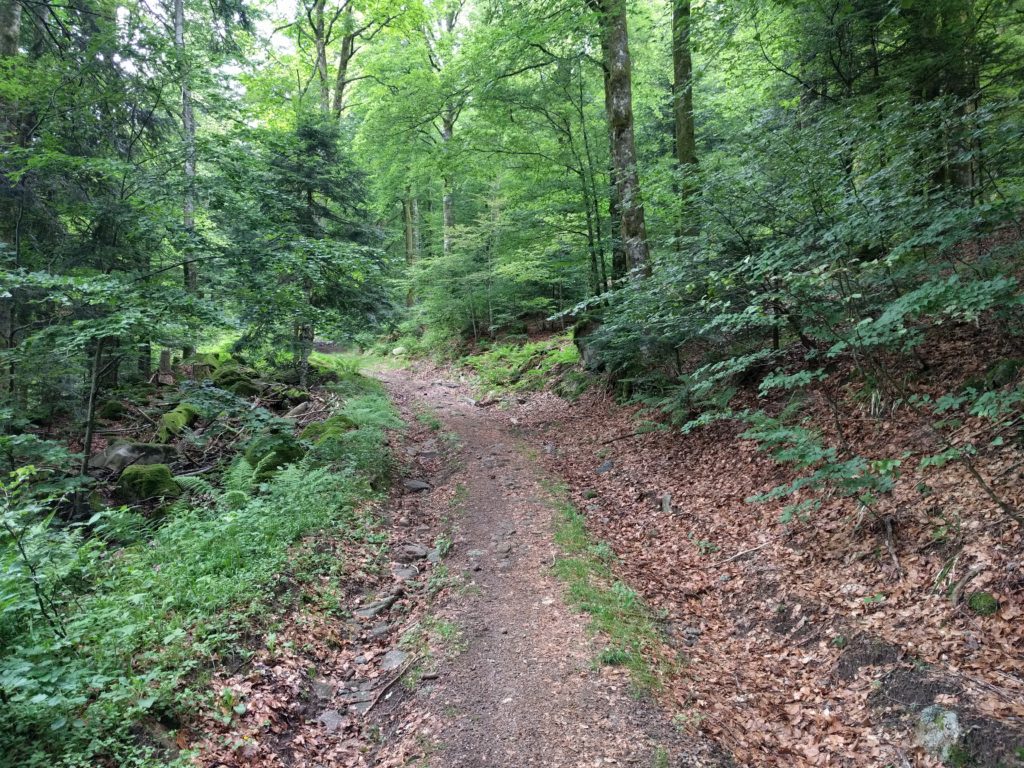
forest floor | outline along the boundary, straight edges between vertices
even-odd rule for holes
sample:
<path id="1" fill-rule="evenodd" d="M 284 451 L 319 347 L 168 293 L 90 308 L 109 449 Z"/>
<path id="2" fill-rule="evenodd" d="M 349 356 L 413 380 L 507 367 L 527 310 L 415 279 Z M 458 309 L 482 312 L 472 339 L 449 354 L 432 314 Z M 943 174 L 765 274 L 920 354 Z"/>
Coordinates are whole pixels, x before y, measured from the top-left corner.
<path id="1" fill-rule="evenodd" d="M 775 512 L 747 504 L 746 497 L 784 480 L 787 473 L 726 424 L 685 437 L 670 431 L 637 433 L 637 413 L 594 391 L 572 404 L 549 393 L 505 394 L 482 405 L 458 371 L 419 364 L 409 369 L 377 371 L 409 427 L 392 439 L 401 475 L 381 513 L 383 549 L 357 569 L 364 577 L 343 622 L 320 616 L 281 633 L 305 641 L 302 654 L 260 661 L 262 700 L 245 677 L 221 682 L 252 701 L 251 730 L 241 735 L 234 724 L 205 765 L 362 765 L 479 768 L 486 766 L 787 766 L 1024 766 L 1024 658 L 1019 621 L 1024 612 L 1021 531 L 986 512 L 935 538 L 935 510 L 905 518 L 897 547 L 900 569 L 894 572 L 883 536 L 837 508 L 814 522 L 777 523 Z M 983 618 L 952 602 L 933 585 L 965 571 L 999 597 L 999 612 Z M 316 660 L 316 679 L 301 680 L 311 657 Z M 949 493 L 966 498 L 963 484 L 953 477 Z"/>
<path id="2" fill-rule="evenodd" d="M 448 592 L 432 609 L 429 624 L 449 634 L 446 660 L 435 668 L 405 707 L 405 734 L 385 745 L 380 765 L 407 765 L 421 756 L 432 765 L 452 768 L 629 765 L 719 765 L 712 747 L 678 730 L 651 696 L 637 696 L 626 669 L 594 663 L 602 650 L 603 639 L 588 631 L 586 619 L 567 605 L 564 585 L 553 572 L 553 565 L 563 554 L 555 540 L 559 505 L 559 485 L 538 463 L 536 449 L 511 433 L 509 426 L 475 405 L 468 388 L 431 370 L 421 377 L 407 371 L 384 374 L 384 379 L 400 409 L 430 423 L 435 417 L 456 448 L 450 473 L 430 476 L 431 491 L 420 494 L 396 522 L 400 529 L 412 530 L 425 519 L 444 525 L 452 539 L 447 568 L 452 575 Z M 423 455 L 422 442 L 408 449 L 411 456 Z M 435 443 L 429 442 L 425 453 L 432 455 Z"/>

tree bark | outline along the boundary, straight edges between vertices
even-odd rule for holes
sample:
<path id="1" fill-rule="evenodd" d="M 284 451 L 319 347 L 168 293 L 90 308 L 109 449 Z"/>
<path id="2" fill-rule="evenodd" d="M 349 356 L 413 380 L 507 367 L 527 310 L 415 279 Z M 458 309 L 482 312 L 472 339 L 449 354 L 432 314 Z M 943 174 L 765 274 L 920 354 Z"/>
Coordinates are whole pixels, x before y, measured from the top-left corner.
<path id="1" fill-rule="evenodd" d="M 13 57 L 18 54 L 19 49 L 21 26 L 22 6 L 20 0 L 0 0 L 0 58 Z"/>
<path id="2" fill-rule="evenodd" d="M 443 189 L 442 204 L 442 251 L 445 256 L 450 255 L 452 243 L 452 230 L 455 224 L 454 206 L 452 188 L 454 179 L 446 168 L 442 176 Z M 447 109 L 442 119 L 441 135 L 444 154 L 453 135 L 455 120 L 453 110 Z"/>
<path id="3" fill-rule="evenodd" d="M 697 213 L 690 204 L 693 196 L 693 187 L 687 176 L 696 169 L 697 161 L 695 139 L 692 75 L 691 34 L 691 0 L 675 0 L 673 6 L 673 69 L 674 73 L 673 96 L 675 127 L 676 161 L 682 184 L 681 194 L 682 200 L 680 230 L 679 235 L 693 235 L 698 229 Z"/>
<path id="4" fill-rule="evenodd" d="M 622 242 L 628 267 L 637 278 L 650 275 L 649 249 L 636 155 L 632 101 L 631 61 L 628 43 L 628 27 L 626 0 L 590 0 L 598 6 L 601 16 L 602 49 L 607 76 L 605 81 L 612 163 L 618 199 Z"/>
<path id="5" fill-rule="evenodd" d="M 347 82 L 347 75 L 350 62 L 355 52 L 355 34 L 347 33 L 343 36 L 338 56 L 338 62 L 333 99 L 332 112 L 335 120 L 340 120 L 344 105 L 344 95 Z M 351 27 L 351 20 L 346 18 L 346 26 Z"/>
<path id="6" fill-rule="evenodd" d="M 410 190 L 407 186 L 403 206 L 405 249 L 405 255 L 407 267 L 411 268 L 418 258 L 416 237 L 415 216 L 415 204 Z M 406 297 L 406 305 L 411 307 L 415 300 L 414 288 L 410 285 Z"/>
<path id="7" fill-rule="evenodd" d="M 198 275 L 196 266 L 192 261 L 194 254 L 192 249 L 195 231 L 195 203 L 196 147 L 195 142 L 196 126 L 192 103 L 189 68 L 186 58 L 185 33 L 184 0 L 174 0 L 174 42 L 177 60 L 181 94 L 183 139 L 184 145 L 184 174 L 185 186 L 182 204 L 182 222 L 186 240 L 183 263 L 183 275 L 185 291 L 194 295 L 198 289 Z M 186 358 L 193 355 L 195 350 L 191 345 L 187 345 L 182 349 Z"/>

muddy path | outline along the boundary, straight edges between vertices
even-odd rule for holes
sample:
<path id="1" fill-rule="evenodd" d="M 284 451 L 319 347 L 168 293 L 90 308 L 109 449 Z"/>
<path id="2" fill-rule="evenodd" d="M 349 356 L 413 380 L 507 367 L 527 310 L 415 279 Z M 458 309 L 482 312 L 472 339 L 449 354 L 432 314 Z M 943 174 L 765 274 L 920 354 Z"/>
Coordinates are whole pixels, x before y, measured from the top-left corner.
<path id="1" fill-rule="evenodd" d="M 711 756 L 714 750 L 681 733 L 649 696 L 636 695 L 624 670 L 593 663 L 604 643 L 587 630 L 586 619 L 566 605 L 562 585 L 551 572 L 558 551 L 553 540 L 556 510 L 550 490 L 553 479 L 541 469 L 536 450 L 511 434 L 507 425 L 472 403 L 469 391 L 458 383 L 436 378 L 438 373 L 401 371 L 379 374 L 402 410 L 438 422 L 455 449 L 448 458 L 448 471 L 425 478 L 432 490 L 414 494 L 411 510 L 397 524 L 414 527 L 417 519 L 447 519 L 451 548 L 444 562 L 453 583 L 432 610 L 436 621 L 457 629 L 456 649 L 402 702 L 403 718 L 417 727 L 396 728 L 378 761 L 385 765 L 428 765 L 438 768 L 631 765 L 644 766 L 706 766 L 727 764 Z"/>

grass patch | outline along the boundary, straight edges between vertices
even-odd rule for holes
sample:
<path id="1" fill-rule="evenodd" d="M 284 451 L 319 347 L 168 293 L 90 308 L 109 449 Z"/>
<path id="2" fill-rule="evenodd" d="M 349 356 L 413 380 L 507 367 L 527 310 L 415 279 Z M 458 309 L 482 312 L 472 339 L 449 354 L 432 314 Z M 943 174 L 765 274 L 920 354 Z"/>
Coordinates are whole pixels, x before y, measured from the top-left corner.
<path id="1" fill-rule="evenodd" d="M 616 556 L 605 542 L 595 542 L 586 530 L 584 517 L 568 502 L 559 502 L 555 542 L 563 554 L 554 562 L 554 572 L 568 587 L 567 597 L 570 604 L 590 617 L 590 629 L 606 638 L 608 643 L 595 660 L 600 665 L 621 666 L 629 669 L 634 685 L 641 689 L 658 689 L 671 664 L 661 654 L 661 636 L 653 616 L 638 594 L 625 584 L 615 578 L 612 567 Z"/>

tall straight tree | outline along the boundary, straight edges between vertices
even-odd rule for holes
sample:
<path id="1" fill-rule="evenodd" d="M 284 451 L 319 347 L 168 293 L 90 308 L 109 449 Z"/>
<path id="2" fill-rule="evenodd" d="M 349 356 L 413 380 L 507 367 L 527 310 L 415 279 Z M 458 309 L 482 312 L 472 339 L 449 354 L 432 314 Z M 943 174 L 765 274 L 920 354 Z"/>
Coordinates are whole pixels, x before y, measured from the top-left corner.
<path id="1" fill-rule="evenodd" d="M 183 166 L 185 183 L 182 202 L 182 223 L 186 240 L 186 249 L 184 253 L 183 266 L 184 285 L 187 292 L 195 294 L 198 289 L 198 274 L 192 248 L 195 232 L 196 131 L 196 125 L 192 102 L 192 94 L 185 39 L 185 15 L 184 0 L 174 0 L 174 43 L 181 97 L 182 119 L 182 134 L 184 151 Z M 188 345 L 184 350 L 186 357 L 194 353 L 194 349 Z"/>
<path id="2" fill-rule="evenodd" d="M 697 161 L 695 135 L 693 97 L 693 76 L 691 38 L 691 0 L 674 0 L 672 21 L 673 100 L 677 170 L 682 178 L 682 202 L 680 235 L 694 234 L 698 224 L 695 212 L 687 203 L 692 198 L 694 187 L 691 179 L 687 178 L 696 167 Z"/>
<path id="3" fill-rule="evenodd" d="M 628 41 L 628 24 L 626 0 L 588 0 L 589 6 L 599 14 L 602 49 L 606 74 L 605 84 L 610 138 L 610 151 L 618 201 L 622 246 L 625 252 L 628 268 L 637 276 L 649 276 L 651 271 L 645 219 L 637 162 L 632 101 L 632 66 Z"/>

